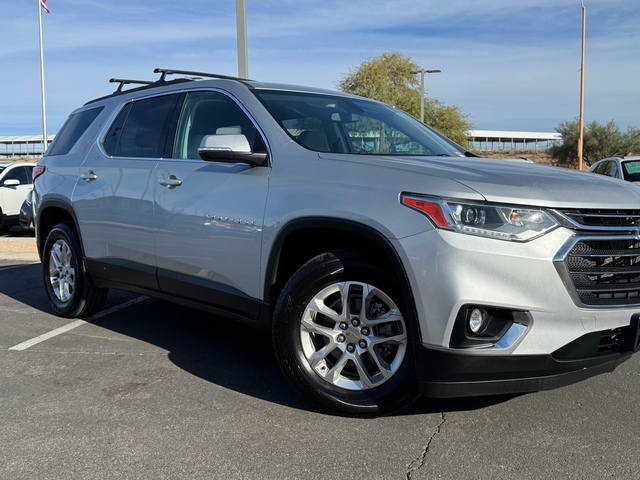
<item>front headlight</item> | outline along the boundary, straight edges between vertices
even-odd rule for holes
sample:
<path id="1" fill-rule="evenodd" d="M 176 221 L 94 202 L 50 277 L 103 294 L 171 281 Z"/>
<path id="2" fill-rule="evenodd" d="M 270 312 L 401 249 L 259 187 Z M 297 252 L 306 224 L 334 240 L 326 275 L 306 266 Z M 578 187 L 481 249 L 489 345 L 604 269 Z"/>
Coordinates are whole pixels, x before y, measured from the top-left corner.
<path id="1" fill-rule="evenodd" d="M 428 217 L 436 227 L 473 235 L 520 242 L 526 242 L 542 235 L 557 227 L 558 223 L 545 210 L 514 206 L 464 202 L 402 194 L 401 203 L 422 213 Z"/>

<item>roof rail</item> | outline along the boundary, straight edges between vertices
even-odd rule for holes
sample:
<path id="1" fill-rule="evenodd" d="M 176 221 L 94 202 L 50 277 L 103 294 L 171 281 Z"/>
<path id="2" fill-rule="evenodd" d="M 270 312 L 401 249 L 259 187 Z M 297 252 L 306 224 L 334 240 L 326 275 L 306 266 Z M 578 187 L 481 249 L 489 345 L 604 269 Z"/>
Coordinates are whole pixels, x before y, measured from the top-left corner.
<path id="1" fill-rule="evenodd" d="M 169 75 L 179 74 L 180 75 L 187 75 L 197 77 L 202 77 L 224 79 L 236 80 L 243 81 L 249 81 L 249 79 L 245 78 L 224 75 L 211 73 L 190 71 L 170 69 L 155 68 L 154 73 L 161 73 L 160 82 L 165 81 L 166 76 Z"/>
<path id="2" fill-rule="evenodd" d="M 149 81 L 139 80 L 123 79 L 111 78 L 108 83 L 119 83 L 119 85 L 115 93 L 121 93 L 124 86 L 125 85 L 131 84 L 150 85 L 154 83 L 155 82 Z"/>

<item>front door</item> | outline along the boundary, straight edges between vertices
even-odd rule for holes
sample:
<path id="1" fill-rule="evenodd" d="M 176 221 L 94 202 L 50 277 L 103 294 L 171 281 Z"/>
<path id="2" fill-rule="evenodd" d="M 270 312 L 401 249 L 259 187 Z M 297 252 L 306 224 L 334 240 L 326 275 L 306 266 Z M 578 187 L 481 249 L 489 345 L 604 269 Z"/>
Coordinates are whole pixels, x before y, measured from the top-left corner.
<path id="1" fill-rule="evenodd" d="M 185 99 L 177 126 L 172 157 L 160 160 L 156 168 L 155 249 L 159 283 L 162 291 L 248 317 L 258 318 L 259 278 L 263 219 L 270 169 L 266 167 L 251 167 L 247 164 L 213 162 L 200 159 L 197 150 L 203 137 L 212 134 L 244 134 L 248 139 L 253 151 L 265 150 L 264 141 L 247 115 L 237 103 L 226 95 L 216 92 L 190 92 Z"/>

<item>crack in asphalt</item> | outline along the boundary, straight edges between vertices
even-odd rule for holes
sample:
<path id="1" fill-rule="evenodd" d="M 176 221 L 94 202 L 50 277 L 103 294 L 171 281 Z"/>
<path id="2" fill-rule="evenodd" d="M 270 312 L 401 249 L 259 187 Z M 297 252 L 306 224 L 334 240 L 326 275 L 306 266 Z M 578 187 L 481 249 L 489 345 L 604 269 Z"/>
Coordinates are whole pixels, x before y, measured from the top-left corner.
<path id="1" fill-rule="evenodd" d="M 406 479 L 411 480 L 413 473 L 419 470 L 424 466 L 426 462 L 426 458 L 429 452 L 431 444 L 437 435 L 439 435 L 443 426 L 446 421 L 446 413 L 442 411 L 441 415 L 441 419 L 435 431 L 428 440 L 426 445 L 423 449 L 422 455 L 418 458 L 415 459 L 407 465 L 407 470 Z"/>

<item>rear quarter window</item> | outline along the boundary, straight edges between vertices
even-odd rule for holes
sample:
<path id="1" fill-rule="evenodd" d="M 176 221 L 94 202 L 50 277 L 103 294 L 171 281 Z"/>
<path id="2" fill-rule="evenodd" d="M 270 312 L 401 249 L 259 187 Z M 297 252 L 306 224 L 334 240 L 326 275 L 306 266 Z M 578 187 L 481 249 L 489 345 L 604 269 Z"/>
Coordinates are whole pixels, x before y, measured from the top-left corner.
<path id="1" fill-rule="evenodd" d="M 52 143 L 45 153 L 45 156 L 64 155 L 70 151 L 82 135 L 93 122 L 104 108 L 101 106 L 70 115 L 60 130 L 56 135 Z"/>

